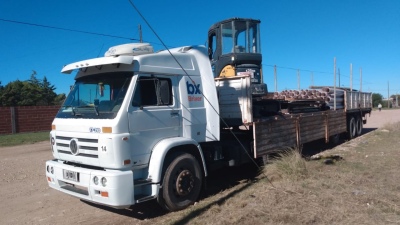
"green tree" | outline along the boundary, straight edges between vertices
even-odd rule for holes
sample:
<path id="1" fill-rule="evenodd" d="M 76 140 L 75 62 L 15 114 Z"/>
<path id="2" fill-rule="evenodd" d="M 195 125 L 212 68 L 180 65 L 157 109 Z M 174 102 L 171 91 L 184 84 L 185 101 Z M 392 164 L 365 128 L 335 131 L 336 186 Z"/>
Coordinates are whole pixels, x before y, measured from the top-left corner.
<path id="1" fill-rule="evenodd" d="M 16 80 L 16 81 L 8 83 L 4 88 L 0 97 L 0 100 L 4 106 L 18 106 L 22 98 L 21 91 L 24 86 L 23 82 L 18 80 Z"/>
<path id="2" fill-rule="evenodd" d="M 56 93 L 54 92 L 55 88 L 48 80 L 44 75 L 43 81 L 36 77 L 37 73 L 33 69 L 30 79 L 26 81 L 19 81 L 19 80 L 8 83 L 3 89 L 0 85 L 0 105 L 7 106 L 22 106 L 45 105 L 51 105 L 58 104 L 62 103 L 65 98 L 65 94 L 58 97 Z"/>
<path id="3" fill-rule="evenodd" d="M 36 104 L 41 101 L 42 97 L 42 90 L 41 90 L 39 85 L 32 83 L 28 81 L 24 81 L 26 82 L 23 82 L 23 86 L 21 90 L 22 99 L 20 101 L 18 105 L 23 106 L 27 106 L 38 105 L 40 104 Z"/>
<path id="4" fill-rule="evenodd" d="M 37 72 L 34 70 L 32 70 L 32 73 L 30 77 L 29 82 L 33 84 L 33 85 L 40 86 L 41 82 L 38 78 L 37 80 L 36 74 L 37 76 Z"/>
<path id="5" fill-rule="evenodd" d="M 52 86 L 50 83 L 47 79 L 45 75 L 42 82 L 41 81 L 41 87 L 42 101 L 43 105 L 53 105 L 57 95 L 54 91 L 56 89 L 53 84 Z"/>
<path id="6" fill-rule="evenodd" d="M 381 94 L 377 93 L 373 93 L 372 95 L 372 99 L 373 107 L 377 107 L 379 103 L 383 104 L 382 99 L 383 101 L 383 96 Z"/>
<path id="7" fill-rule="evenodd" d="M 2 97 L 3 90 L 4 88 L 1 81 L 0 82 L 0 106 L 4 105 L 2 103 L 2 102 L 1 95 Z"/>
<path id="8" fill-rule="evenodd" d="M 62 105 L 66 98 L 66 96 L 63 92 L 63 94 L 60 94 L 56 96 L 53 103 L 55 104 L 53 105 Z"/>

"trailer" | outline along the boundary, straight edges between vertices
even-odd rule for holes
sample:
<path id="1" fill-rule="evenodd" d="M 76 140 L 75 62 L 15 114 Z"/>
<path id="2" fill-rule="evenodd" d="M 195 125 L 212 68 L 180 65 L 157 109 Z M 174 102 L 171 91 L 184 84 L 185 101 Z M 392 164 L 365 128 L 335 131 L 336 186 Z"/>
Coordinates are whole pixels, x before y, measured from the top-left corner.
<path id="1" fill-rule="evenodd" d="M 325 86 L 318 87 L 314 86 L 307 90 L 301 92 L 309 93 L 306 98 L 299 97 L 301 91 L 284 91 L 284 93 L 294 93 L 281 97 L 273 93 L 262 95 L 256 95 L 251 91 L 255 89 L 252 88 L 251 76 L 239 76 L 220 78 L 216 78 L 216 85 L 218 92 L 221 119 L 226 123 L 228 127 L 238 127 L 243 126 L 252 128 L 254 144 L 253 148 L 254 158 L 263 157 L 267 155 L 289 147 L 299 148 L 304 144 L 315 140 L 324 139 L 326 143 L 333 140 L 337 140 L 341 135 L 345 135 L 350 139 L 361 135 L 363 127 L 367 120 L 367 116 L 371 113 L 372 107 L 372 93 L 366 92 L 352 91 L 343 88 L 335 90 L 333 87 Z M 312 96 L 312 93 L 323 93 L 320 95 Z M 332 96 L 336 96 L 335 100 L 329 97 L 329 92 Z"/>

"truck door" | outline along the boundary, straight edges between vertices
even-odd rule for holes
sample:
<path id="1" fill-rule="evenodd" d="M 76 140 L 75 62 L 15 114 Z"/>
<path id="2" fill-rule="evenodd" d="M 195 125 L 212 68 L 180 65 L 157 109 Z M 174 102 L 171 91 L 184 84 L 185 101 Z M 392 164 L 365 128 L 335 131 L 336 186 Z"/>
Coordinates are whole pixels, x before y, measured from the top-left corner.
<path id="1" fill-rule="evenodd" d="M 137 78 L 137 80 L 131 103 L 128 110 L 130 138 L 132 149 L 134 156 L 134 165 L 138 165 L 147 163 L 150 155 L 150 152 L 154 145 L 161 140 L 170 137 L 177 137 L 180 133 L 180 123 L 181 111 L 177 102 L 175 101 L 174 96 L 177 96 L 176 92 L 177 88 L 177 76 L 147 75 L 142 75 Z"/>

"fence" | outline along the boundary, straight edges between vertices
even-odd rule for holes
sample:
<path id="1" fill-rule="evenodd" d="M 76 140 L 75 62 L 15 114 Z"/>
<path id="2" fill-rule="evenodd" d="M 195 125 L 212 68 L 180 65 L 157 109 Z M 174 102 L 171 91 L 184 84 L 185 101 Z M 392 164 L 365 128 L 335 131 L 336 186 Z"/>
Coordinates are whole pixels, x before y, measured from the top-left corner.
<path id="1" fill-rule="evenodd" d="M 0 134 L 7 134 L 28 132 L 49 131 L 51 130 L 51 124 L 60 107 L 59 105 L 55 106 L 28 106 L 6 107 L 0 107 Z"/>

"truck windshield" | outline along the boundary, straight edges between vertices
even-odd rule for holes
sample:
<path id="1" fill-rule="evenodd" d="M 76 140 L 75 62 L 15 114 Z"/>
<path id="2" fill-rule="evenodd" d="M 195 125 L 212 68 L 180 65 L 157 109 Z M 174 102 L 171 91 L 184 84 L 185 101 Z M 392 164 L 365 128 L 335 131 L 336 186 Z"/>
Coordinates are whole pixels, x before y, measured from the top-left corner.
<path id="1" fill-rule="evenodd" d="M 99 74 L 81 77 L 76 82 L 61 108 L 56 116 L 58 118 L 82 118 L 105 119 L 111 119 L 116 117 L 126 93 L 128 87 L 133 74 L 132 72 L 124 72 L 116 73 Z"/>

